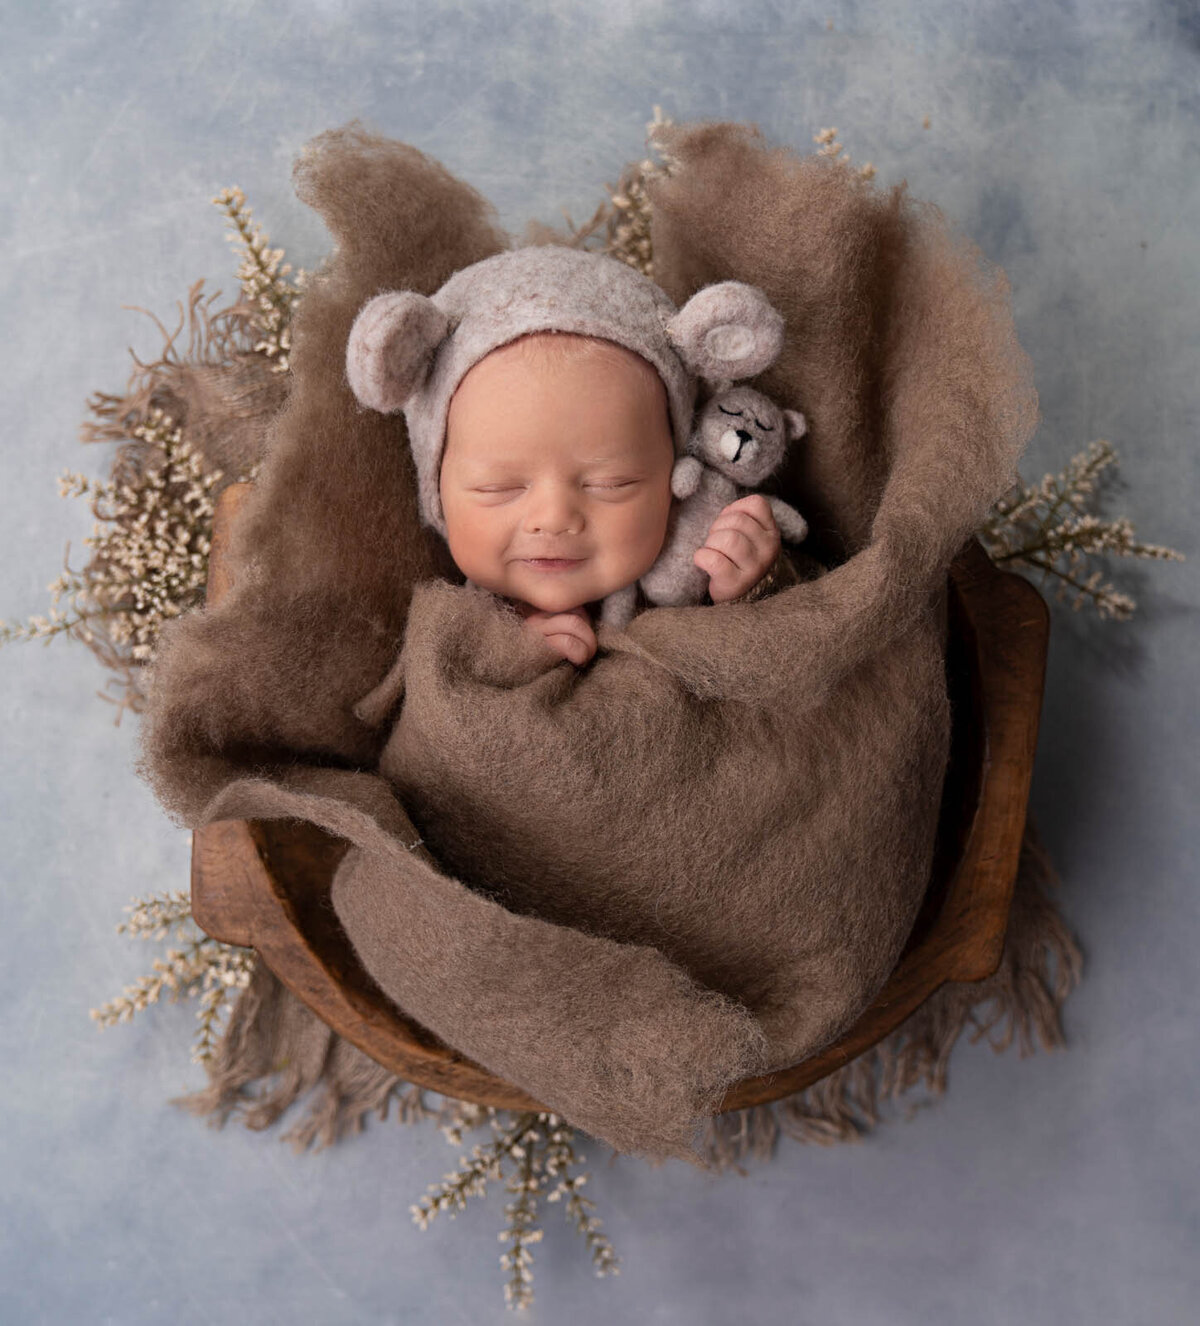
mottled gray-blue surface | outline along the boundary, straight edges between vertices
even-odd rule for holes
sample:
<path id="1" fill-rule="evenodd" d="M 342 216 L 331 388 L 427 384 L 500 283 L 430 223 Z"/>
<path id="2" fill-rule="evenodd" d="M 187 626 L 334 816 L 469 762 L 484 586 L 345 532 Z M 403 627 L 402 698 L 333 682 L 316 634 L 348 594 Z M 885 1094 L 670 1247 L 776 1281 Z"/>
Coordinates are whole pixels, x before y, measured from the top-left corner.
<path id="1" fill-rule="evenodd" d="M 1065 1008 L 1067 1052 L 1024 1059 L 960 1044 L 945 1099 L 849 1148 L 809 1148 L 784 1140 L 776 1160 L 721 1178 L 593 1155 L 592 1195 L 624 1265 L 618 1280 L 594 1281 L 579 1239 L 552 1206 L 535 1262 L 534 1322 L 712 1324 L 747 1321 L 866 1326 L 1194 1322 L 1198 1243 L 1196 967 L 1197 619 L 1196 500 L 1198 463 L 1200 24 L 1193 0 L 924 0 L 554 3 L 201 0 L 185 5 L 9 0 L 2 6 L 0 284 L 5 350 L 0 616 L 15 622 L 46 611 L 67 540 L 79 566 L 92 522 L 82 502 L 60 501 L 54 479 L 66 467 L 101 475 L 107 457 L 75 441 L 87 393 L 124 384 L 127 349 L 153 353 L 159 335 L 132 303 L 165 317 L 198 274 L 233 292 L 233 265 L 212 195 L 236 183 L 295 263 L 313 266 L 327 243 L 321 224 L 291 196 L 289 162 L 310 135 L 353 118 L 418 145 L 490 196 L 515 234 L 529 217 L 586 219 L 626 161 L 640 158 L 655 103 L 674 119 L 741 118 L 806 151 L 817 129 L 835 124 L 852 157 L 937 203 L 1010 274 L 1020 335 L 1036 361 L 1044 421 L 1022 470 L 1033 478 L 1100 436 L 1117 446 L 1123 468 L 1107 509 L 1129 514 L 1142 537 L 1189 552 L 1188 563 L 1116 565 L 1115 581 L 1140 601 L 1128 625 L 1056 611 L 1032 809 L 1065 878 L 1061 902 L 1088 955 L 1086 979 Z M 195 1005 L 162 1005 L 100 1034 L 87 1011 L 120 992 L 164 949 L 113 933 L 130 898 L 186 886 L 190 847 L 131 771 L 136 726 L 96 698 L 105 673 L 83 646 L 61 640 L 0 650 L 4 815 L 0 1318 L 6 1323 L 480 1323 L 505 1319 L 498 1258 L 503 1192 L 420 1233 L 407 1208 L 458 1156 L 432 1127 L 378 1123 L 330 1151 L 296 1157 L 273 1133 L 210 1130 L 166 1101 L 204 1080 L 189 1058 Z"/>

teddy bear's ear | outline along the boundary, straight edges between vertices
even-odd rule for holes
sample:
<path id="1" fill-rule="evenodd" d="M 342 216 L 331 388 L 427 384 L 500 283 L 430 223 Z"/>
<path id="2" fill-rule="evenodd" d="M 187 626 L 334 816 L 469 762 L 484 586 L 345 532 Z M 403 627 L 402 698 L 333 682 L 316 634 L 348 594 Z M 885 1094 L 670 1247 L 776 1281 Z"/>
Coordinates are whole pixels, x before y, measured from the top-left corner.
<path id="1" fill-rule="evenodd" d="M 807 432 L 808 427 L 806 418 L 800 411 L 785 409 L 783 413 L 788 441 L 801 439 Z"/>
<path id="2" fill-rule="evenodd" d="M 741 282 L 727 281 L 707 286 L 696 292 L 666 324 L 667 334 L 692 373 L 708 380 L 722 382 L 752 377 L 770 366 L 779 355 L 784 341 L 784 320 L 759 289 Z"/>
<path id="3" fill-rule="evenodd" d="M 427 373 L 436 349 L 450 329 L 449 318 L 430 298 L 414 291 L 382 293 L 366 303 L 355 318 L 347 343 L 346 376 L 352 391 L 361 404 L 376 411 L 391 413 L 399 411 Z"/>

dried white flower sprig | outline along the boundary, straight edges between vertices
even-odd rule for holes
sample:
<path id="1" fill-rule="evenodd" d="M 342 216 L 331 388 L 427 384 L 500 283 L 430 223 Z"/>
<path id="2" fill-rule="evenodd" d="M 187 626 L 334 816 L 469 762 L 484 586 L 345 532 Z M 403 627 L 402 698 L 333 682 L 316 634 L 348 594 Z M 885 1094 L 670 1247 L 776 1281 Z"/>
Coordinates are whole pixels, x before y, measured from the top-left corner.
<path id="1" fill-rule="evenodd" d="M 586 1159 L 586 1155 L 575 1153 L 573 1143 L 576 1131 L 555 1115 L 549 1115 L 546 1122 L 546 1173 L 559 1179 L 557 1186 L 547 1194 L 547 1202 L 556 1202 L 565 1198 L 564 1214 L 584 1238 L 591 1252 L 594 1269 L 598 1277 L 619 1274 L 619 1264 L 610 1242 L 601 1232 L 602 1221 L 594 1215 L 595 1203 L 580 1194 L 590 1176 L 585 1172 L 574 1176 L 570 1172 L 572 1167 L 582 1164 Z"/>
<path id="2" fill-rule="evenodd" d="M 220 1033 L 219 1016 L 232 991 L 246 988 L 258 959 L 254 950 L 226 944 L 202 934 L 195 925 L 188 896 L 184 891 L 134 900 L 124 908 L 130 918 L 116 927 L 118 933 L 125 932 L 136 938 L 165 940 L 174 927 L 177 941 L 187 944 L 184 949 L 168 949 L 165 959 L 154 959 L 152 974 L 140 977 L 134 985 L 126 987 L 124 994 L 90 1011 L 90 1016 L 101 1028 L 132 1020 L 135 1013 L 158 1001 L 165 990 L 170 990 L 170 1002 L 178 1002 L 180 998 L 201 996 L 197 1015 L 200 1025 L 191 1060 L 200 1064 L 211 1060 Z"/>
<path id="3" fill-rule="evenodd" d="M 504 1206 L 507 1226 L 498 1235 L 499 1241 L 508 1241 L 508 1248 L 500 1257 L 500 1266 L 511 1273 L 504 1287 L 506 1306 L 524 1312 L 533 1302 L 531 1245 L 543 1239 L 543 1230 L 536 1224 L 537 1194 L 542 1182 L 536 1149 L 539 1133 L 535 1127 L 527 1127 L 509 1153 L 518 1162 L 516 1171 L 506 1181 L 506 1189 L 516 1197 Z"/>
<path id="4" fill-rule="evenodd" d="M 273 371 L 284 372 L 288 370 L 291 339 L 291 320 L 305 280 L 305 273 L 301 269 L 291 283 L 286 278 L 293 268 L 283 261 L 284 249 L 270 249 L 268 238 L 252 220 L 252 209 L 246 203 L 244 194 L 240 188 L 232 186 L 221 191 L 212 201 L 225 211 L 231 228 L 225 237 L 242 251 L 238 274 L 245 302 L 249 307 L 259 338 L 252 348 L 273 361 Z"/>
<path id="5" fill-rule="evenodd" d="M 844 165 L 849 166 L 851 159 L 844 146 L 838 140 L 838 129 L 834 127 L 827 127 L 819 130 L 813 137 L 813 141 L 820 144 L 817 155 L 834 158 Z M 877 171 L 872 163 L 868 161 L 858 168 L 858 175 L 865 180 L 873 179 Z"/>
<path id="6" fill-rule="evenodd" d="M 1137 542 L 1132 522 L 1124 516 L 1107 521 L 1088 508 L 1096 503 L 1101 474 L 1116 463 L 1116 452 L 1109 442 L 1099 439 L 1071 458 L 1060 474 L 1046 474 L 1038 485 L 1026 485 L 1019 480 L 996 504 L 978 534 L 985 549 L 997 565 L 1040 572 L 1043 583 L 1050 577 L 1056 578 L 1055 601 L 1070 601 L 1074 611 L 1091 602 L 1102 618 L 1129 619 L 1136 607 L 1136 601 L 1104 581 L 1102 570 L 1089 570 L 1088 557 L 1097 554 L 1181 561 L 1185 555 L 1164 546 Z"/>
<path id="7" fill-rule="evenodd" d="M 515 1199 L 504 1207 L 508 1222 L 497 1238 L 509 1244 L 499 1262 L 511 1274 L 504 1288 L 507 1307 L 523 1311 L 533 1302 L 531 1245 L 544 1235 L 537 1223 L 537 1196 L 547 1178 L 557 1179 L 556 1187 L 547 1195 L 548 1202 L 566 1198 L 563 1212 L 587 1241 L 597 1276 L 619 1274 L 619 1262 L 608 1239 L 601 1232 L 602 1222 L 591 1213 L 595 1205 L 579 1193 L 589 1176 L 569 1172 L 586 1158 L 573 1151 L 574 1130 L 558 1116 L 547 1112 L 512 1112 L 458 1102 L 449 1123 L 441 1129 L 450 1143 L 461 1146 L 464 1130 L 489 1122 L 494 1135 L 490 1143 L 474 1147 L 470 1156 L 460 1156 L 459 1169 L 445 1175 L 441 1182 L 430 1185 L 427 1196 L 410 1208 L 415 1222 L 424 1230 L 435 1215 L 444 1211 L 452 1217 L 465 1207 L 468 1196 L 484 1196 L 488 1180 L 501 1180 L 505 1161 L 516 1162 L 505 1186 Z"/>
<path id="8" fill-rule="evenodd" d="M 68 470 L 59 479 L 60 497 L 88 497 L 97 522 L 84 542 L 94 555 L 82 572 L 70 569 L 68 543 L 63 573 L 49 585 L 53 604 L 49 617 L 37 616 L 18 626 L 0 622 L 0 644 L 20 639 L 50 639 L 61 633 L 71 633 L 93 647 L 101 636 L 109 656 L 141 664 L 151 660 L 161 624 L 202 601 L 207 579 L 214 504 L 212 488 L 223 476 L 186 442 L 171 419 L 156 409 L 132 434 L 145 445 L 145 460 L 136 474 L 98 482 Z M 57 605 L 68 599 L 66 611 Z"/>
<path id="9" fill-rule="evenodd" d="M 501 1178 L 500 1160 L 514 1146 L 527 1123 L 519 1121 L 502 1135 L 498 1135 L 489 1146 L 475 1145 L 470 1157 L 460 1157 L 458 1170 L 447 1173 L 442 1182 L 429 1185 L 426 1197 L 410 1208 L 414 1222 L 423 1230 L 438 1213 L 446 1212 L 453 1219 L 458 1211 L 465 1209 L 468 1196 L 484 1195 L 488 1180 Z M 462 1128 L 460 1124 L 452 1124 L 442 1129 L 448 1140 L 453 1144 L 461 1144 Z M 499 1113 L 490 1107 L 485 1114 L 495 1132 L 499 1129 Z"/>
<path id="10" fill-rule="evenodd" d="M 624 167 L 616 185 L 606 184 L 607 199 L 599 204 L 591 219 L 581 226 L 576 226 L 567 211 L 562 209 L 567 228 L 565 235 L 537 222 L 527 225 L 526 243 L 565 242 L 573 247 L 599 252 L 630 265 L 650 279 L 654 277 L 650 219 L 651 209 L 646 182 L 656 176 L 668 176 L 677 164 L 659 140 L 658 130 L 674 122 L 655 104 L 653 119 L 646 124 L 647 143 L 660 157 L 659 161 L 648 158 Z"/>
<path id="11" fill-rule="evenodd" d="M 139 713 L 145 708 L 139 672 L 152 657 L 160 624 L 196 605 L 204 596 L 216 485 L 224 478 L 185 437 L 175 419 L 152 402 L 174 373 L 194 365 L 220 366 L 254 351 L 273 361 L 272 370 L 286 371 L 290 319 L 300 295 L 301 271 L 293 287 L 282 280 L 291 267 L 278 267 L 283 251 L 267 249 L 265 237 L 251 223 L 240 190 L 232 189 L 220 196 L 246 246 L 240 302 L 214 313 L 211 306 L 217 295 L 203 296 L 201 280 L 189 289 L 188 306 L 172 333 L 151 313 L 165 341 L 158 363 L 145 365 L 133 355 L 137 370 L 124 395 L 96 392 L 87 401 L 94 419 L 83 423 L 81 440 L 120 442 L 108 482 L 98 483 L 71 471 L 59 478 L 59 495 L 89 497 L 95 517 L 111 526 L 83 542 L 95 550 L 91 561 L 78 572 L 70 569 L 68 542 L 62 575 L 49 585 L 53 598 L 49 616 L 38 615 L 19 625 L 0 620 L 0 644 L 70 634 L 81 640 L 116 674 L 124 692 L 117 699 L 100 691 L 100 698 L 117 705 L 117 724 L 127 708 Z M 256 462 L 236 478 L 254 480 L 260 467 Z M 187 348 L 181 352 L 176 343 L 187 324 Z M 72 606 L 66 612 L 57 606 L 68 595 Z"/>
<path id="12" fill-rule="evenodd" d="M 606 253 L 636 268 L 651 279 L 655 276 L 651 238 L 651 207 L 646 183 L 653 178 L 669 176 L 679 165 L 660 140 L 658 130 L 675 122 L 669 117 L 664 115 L 660 106 L 656 104 L 653 108 L 654 118 L 646 124 L 646 141 L 659 160 L 649 157 L 624 170 L 615 189 L 609 187 L 611 216 L 608 220 Z"/>

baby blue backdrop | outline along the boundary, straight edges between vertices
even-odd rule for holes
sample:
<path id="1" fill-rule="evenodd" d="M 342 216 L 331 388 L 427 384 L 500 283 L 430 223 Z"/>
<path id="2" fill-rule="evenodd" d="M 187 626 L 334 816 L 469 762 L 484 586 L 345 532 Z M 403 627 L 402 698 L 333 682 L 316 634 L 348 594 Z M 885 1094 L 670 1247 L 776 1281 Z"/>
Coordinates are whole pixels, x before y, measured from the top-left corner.
<path id="1" fill-rule="evenodd" d="M 937 203 L 1011 275 L 1019 333 L 1036 363 L 1044 420 L 1022 469 L 1035 478 L 1099 436 L 1114 442 L 1123 464 L 1108 510 L 1129 513 L 1142 537 L 1189 552 L 1185 565 L 1116 564 L 1117 583 L 1141 602 L 1128 625 L 1056 610 L 1032 811 L 1065 878 L 1061 904 L 1087 952 L 1087 976 L 1064 1010 L 1069 1050 L 1025 1059 L 960 1043 L 945 1100 L 884 1125 L 861 1146 L 821 1149 L 782 1140 L 777 1160 L 714 1179 L 677 1164 L 659 1171 L 588 1145 L 592 1195 L 624 1266 L 619 1279 L 594 1281 L 581 1242 L 552 1205 L 535 1256 L 535 1322 L 713 1324 L 740 1321 L 866 1326 L 1194 1322 L 1197 1287 L 1197 880 L 1196 547 L 1200 21 L 1192 0 L 902 0 L 545 3 L 199 0 L 177 3 L 6 0 L 1 9 L 0 282 L 4 336 L 0 616 L 15 622 L 46 611 L 67 539 L 77 566 L 92 523 L 83 502 L 58 499 L 55 478 L 66 467 L 102 475 L 109 453 L 76 443 L 87 393 L 125 383 L 128 346 L 149 354 L 159 339 L 135 303 L 166 318 L 197 275 L 233 294 L 234 266 L 212 195 L 236 183 L 294 263 L 313 266 L 327 243 L 321 223 L 291 195 L 289 163 L 306 138 L 355 117 L 417 145 L 489 195 L 514 234 L 529 217 L 586 219 L 642 143 L 655 103 L 674 119 L 742 119 L 805 151 L 820 127 L 836 125 L 852 157 Z M 407 1209 L 458 1157 L 432 1125 L 380 1124 L 324 1153 L 295 1156 L 274 1132 L 214 1131 L 166 1102 L 204 1079 L 189 1059 L 195 1004 L 164 1005 L 100 1033 L 87 1011 L 122 991 L 164 949 L 114 933 L 131 897 L 187 887 L 189 844 L 131 772 L 136 723 L 95 698 L 106 674 L 83 646 L 59 640 L 0 649 L 4 825 L 0 1051 L 5 1066 L 0 1154 L 0 1320 L 6 1323 L 477 1323 L 502 1321 L 502 1191 L 421 1233 Z"/>

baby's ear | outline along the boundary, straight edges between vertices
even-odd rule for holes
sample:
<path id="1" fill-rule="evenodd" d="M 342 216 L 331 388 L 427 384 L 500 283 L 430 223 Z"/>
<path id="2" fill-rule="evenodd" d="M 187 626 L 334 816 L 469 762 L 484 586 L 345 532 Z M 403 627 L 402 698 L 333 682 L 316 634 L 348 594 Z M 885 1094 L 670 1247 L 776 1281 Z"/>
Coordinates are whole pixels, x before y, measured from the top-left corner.
<path id="1" fill-rule="evenodd" d="M 667 334 L 692 373 L 710 381 L 730 381 L 752 377 L 770 366 L 779 355 L 784 343 L 784 320 L 760 289 L 741 282 L 727 281 L 707 286 L 696 292 L 666 324 Z"/>
<path id="2" fill-rule="evenodd" d="M 385 413 L 397 413 L 428 372 L 436 349 L 450 329 L 449 318 L 431 299 L 413 290 L 380 294 L 366 303 L 355 318 L 347 343 L 345 375 L 358 402 L 371 409 Z"/>

